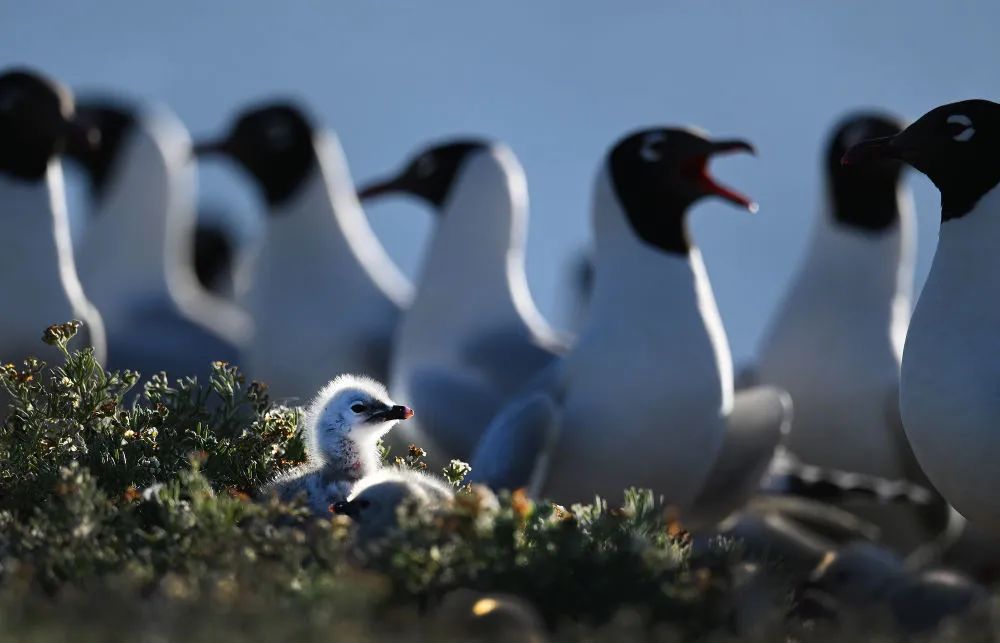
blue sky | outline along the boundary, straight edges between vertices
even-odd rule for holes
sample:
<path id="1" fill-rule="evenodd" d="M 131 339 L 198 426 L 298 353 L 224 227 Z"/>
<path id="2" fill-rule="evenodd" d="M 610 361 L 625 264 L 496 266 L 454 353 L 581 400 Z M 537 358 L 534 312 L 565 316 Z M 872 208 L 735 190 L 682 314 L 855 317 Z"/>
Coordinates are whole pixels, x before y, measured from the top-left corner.
<path id="1" fill-rule="evenodd" d="M 47 71 L 80 89 L 115 89 L 170 105 L 196 135 L 217 132 L 244 101 L 277 94 L 299 97 L 340 136 L 357 181 L 397 166 L 410 151 L 428 140 L 452 134 L 482 134 L 507 141 L 527 169 L 532 213 L 528 253 L 528 276 L 539 307 L 559 326 L 566 322 L 561 291 L 569 260 L 587 243 L 589 198 L 594 170 L 607 146 L 624 131 L 646 124 L 695 123 L 718 135 L 747 137 L 758 145 L 759 157 L 722 159 L 713 168 L 720 180 L 752 195 L 762 207 L 752 216 L 719 202 L 706 202 L 693 213 L 694 235 L 703 252 L 736 359 L 748 359 L 802 252 L 818 202 L 819 150 L 829 125 L 847 108 L 879 105 L 913 119 L 937 104 L 973 97 L 1000 99 L 995 63 L 1000 59 L 1000 3 L 918 0 L 813 2 L 777 1 L 708 2 L 695 0 L 596 2 L 580 0 L 486 3 L 452 0 L 440 2 L 368 1 L 227 2 L 9 1 L 0 4 L 0 65 L 28 64 Z M 432 219 L 420 205 L 388 200 L 368 210 L 374 226 L 393 256 L 412 275 Z M 222 201 L 251 217 L 258 207 L 245 181 L 227 166 L 202 171 L 203 199 Z M 926 275 L 937 233 L 938 196 L 926 178 L 911 174 L 920 225 L 918 285 Z"/>

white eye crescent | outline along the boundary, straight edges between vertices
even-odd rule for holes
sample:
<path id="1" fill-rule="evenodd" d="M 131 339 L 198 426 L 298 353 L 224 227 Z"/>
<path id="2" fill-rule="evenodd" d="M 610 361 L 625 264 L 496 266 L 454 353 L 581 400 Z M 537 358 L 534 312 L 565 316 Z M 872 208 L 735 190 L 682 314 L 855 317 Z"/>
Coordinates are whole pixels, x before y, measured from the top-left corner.
<path id="1" fill-rule="evenodd" d="M 952 137 L 954 141 L 961 142 L 966 142 L 972 139 L 975 133 L 975 129 L 972 125 L 972 121 L 968 116 L 961 114 L 955 114 L 948 117 L 947 122 L 949 124 L 954 124 L 963 126 L 965 128 L 958 134 Z"/>
<path id="2" fill-rule="evenodd" d="M 644 161 L 651 162 L 658 162 L 662 157 L 662 153 L 657 147 L 666 139 L 665 135 L 661 132 L 654 132 L 649 134 L 644 138 L 642 147 L 640 149 L 639 154 Z"/>

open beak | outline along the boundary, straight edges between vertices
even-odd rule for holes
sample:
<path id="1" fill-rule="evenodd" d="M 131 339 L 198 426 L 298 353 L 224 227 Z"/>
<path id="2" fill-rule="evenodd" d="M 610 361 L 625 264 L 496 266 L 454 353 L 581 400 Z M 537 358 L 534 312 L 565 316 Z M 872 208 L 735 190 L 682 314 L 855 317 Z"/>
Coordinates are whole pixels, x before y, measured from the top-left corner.
<path id="1" fill-rule="evenodd" d="M 359 189 L 357 194 L 360 201 L 364 200 L 403 190 L 404 186 L 400 177 L 394 177 L 389 179 L 372 182 Z"/>
<path id="2" fill-rule="evenodd" d="M 708 170 L 708 161 L 714 156 L 741 152 L 756 155 L 756 150 L 750 143 L 742 140 L 723 140 L 709 143 L 708 148 L 704 154 L 693 158 L 687 169 L 699 186 L 705 193 L 714 195 L 744 208 L 751 213 L 755 213 L 759 209 L 757 203 L 733 189 L 719 183 L 711 175 Z"/>
<path id="3" fill-rule="evenodd" d="M 867 140 L 857 144 L 848 149 L 841 159 L 842 165 L 855 165 L 873 161 L 891 159 L 896 160 L 900 159 L 900 152 L 897 142 L 897 136 L 888 136 Z"/>
<path id="4" fill-rule="evenodd" d="M 381 421 L 404 420 L 411 418 L 414 414 L 413 410 L 406 406 L 400 405 L 395 405 L 371 416 L 371 421 Z"/>

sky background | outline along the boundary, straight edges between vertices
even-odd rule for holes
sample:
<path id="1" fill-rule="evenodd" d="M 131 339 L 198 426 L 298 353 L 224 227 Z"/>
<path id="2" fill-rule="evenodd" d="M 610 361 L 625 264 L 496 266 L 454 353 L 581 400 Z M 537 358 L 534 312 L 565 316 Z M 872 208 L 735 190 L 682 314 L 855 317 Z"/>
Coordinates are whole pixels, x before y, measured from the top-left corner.
<path id="1" fill-rule="evenodd" d="M 385 173 L 427 141 L 454 134 L 478 134 L 501 139 L 512 147 L 527 171 L 531 208 L 527 269 L 534 296 L 543 312 L 560 328 L 569 324 L 565 291 L 570 263 L 588 243 L 590 183 L 603 154 L 616 137 L 640 125 L 696 124 L 717 135 L 746 137 L 757 145 L 759 157 L 731 157 L 713 163 L 717 178 L 760 201 L 761 211 L 753 216 L 718 201 L 706 201 L 692 214 L 693 234 L 703 252 L 736 361 L 748 360 L 803 252 L 819 200 L 819 153 L 829 127 L 846 109 L 875 105 L 914 119 L 936 105 L 973 97 L 1000 99 L 995 63 L 1000 59 L 1000 2 L 919 0 L 811 2 L 780 0 L 729 2 L 678 0 L 599 2 L 584 0 L 513 0 L 491 3 L 452 0 L 429 2 L 315 0 L 278 2 L 242 1 L 141 3 L 130 1 L 3 0 L 0 4 L 0 65 L 25 64 L 44 70 L 80 90 L 111 90 L 170 105 L 196 136 L 218 133 L 247 101 L 273 96 L 298 97 L 340 137 L 356 181 Z M 370 220 L 390 252 L 409 275 L 416 270 L 433 219 L 425 207 L 402 200 L 383 200 L 368 209 Z M 200 170 L 203 202 L 220 203 L 252 225 L 261 210 L 251 185 L 227 164 L 213 164 Z M 937 234 L 938 194 L 924 177 L 910 173 L 919 217 L 918 287 L 928 270 Z"/>

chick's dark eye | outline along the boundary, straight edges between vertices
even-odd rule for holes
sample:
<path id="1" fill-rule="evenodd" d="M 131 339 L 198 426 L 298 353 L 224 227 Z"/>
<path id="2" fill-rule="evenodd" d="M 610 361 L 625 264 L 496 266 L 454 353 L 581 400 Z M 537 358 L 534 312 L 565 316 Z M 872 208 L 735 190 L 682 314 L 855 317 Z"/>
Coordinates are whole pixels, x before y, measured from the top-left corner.
<path id="1" fill-rule="evenodd" d="M 367 509 L 370 505 L 371 504 L 369 500 L 363 499 L 357 502 L 358 507 L 361 509 Z"/>
<path id="2" fill-rule="evenodd" d="M 361 413 L 366 410 L 366 406 L 361 403 L 356 403 L 351 406 L 351 410 L 355 413 Z"/>

